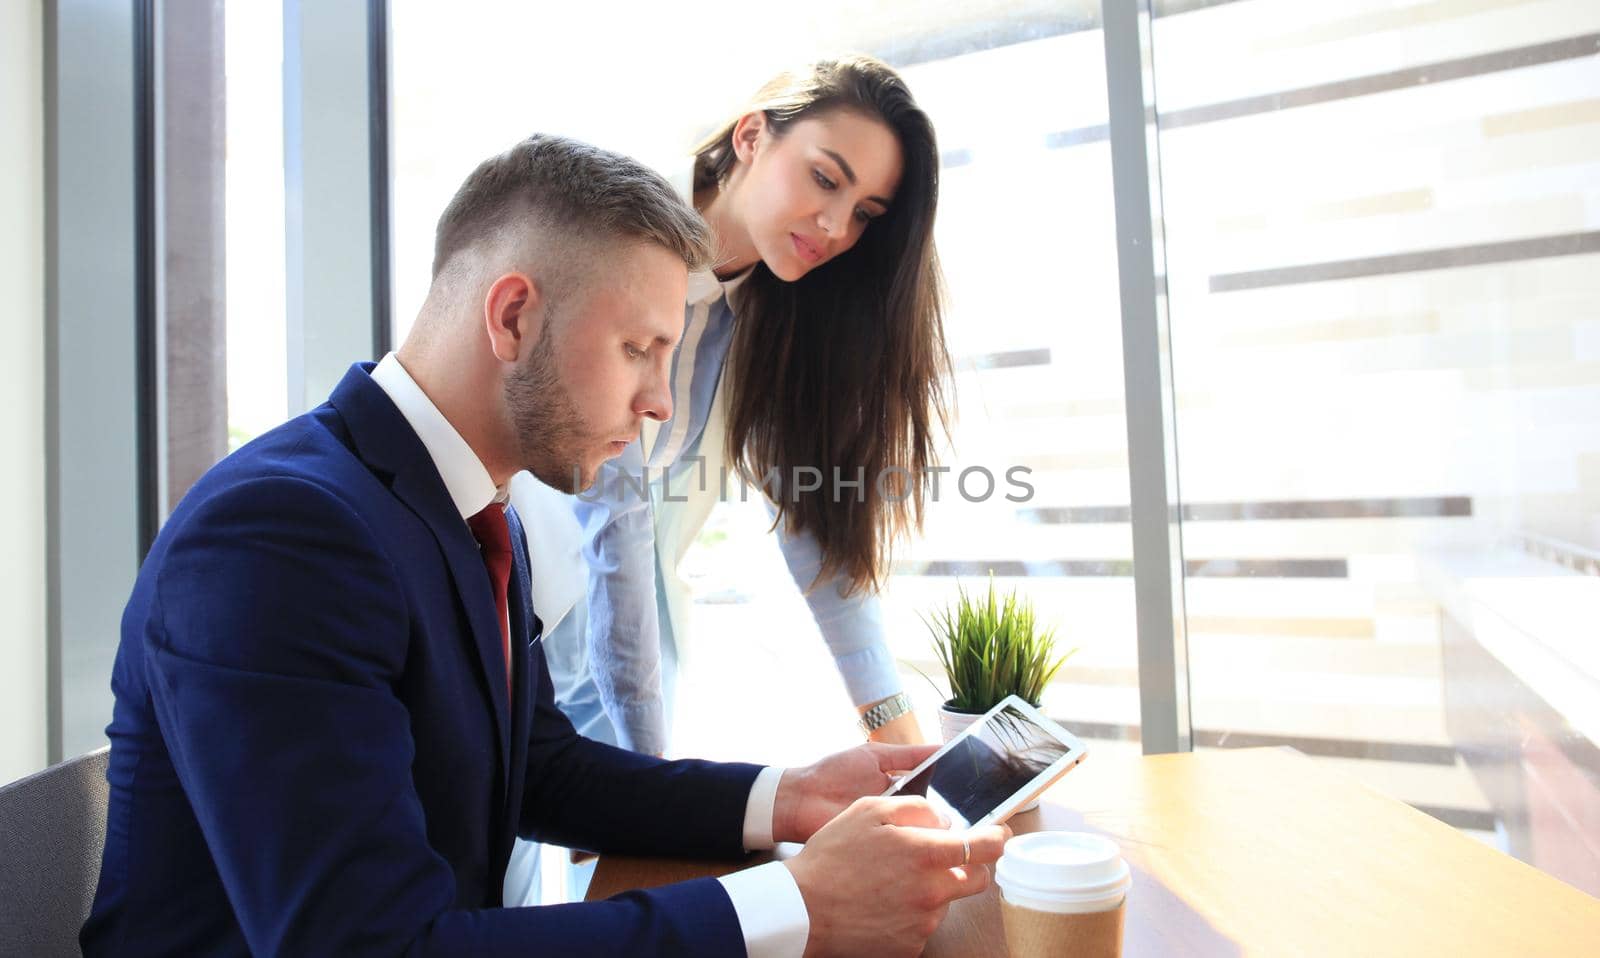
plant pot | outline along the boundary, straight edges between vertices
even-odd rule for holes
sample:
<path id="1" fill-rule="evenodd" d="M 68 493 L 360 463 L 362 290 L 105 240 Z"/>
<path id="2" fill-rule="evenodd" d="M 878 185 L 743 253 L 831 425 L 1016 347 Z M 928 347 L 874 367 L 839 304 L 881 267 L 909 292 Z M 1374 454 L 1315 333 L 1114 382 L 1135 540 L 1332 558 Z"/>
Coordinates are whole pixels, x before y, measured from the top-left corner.
<path id="1" fill-rule="evenodd" d="M 942 705 L 939 711 L 939 720 L 943 743 L 947 743 L 983 716 L 981 713 L 970 713 L 953 710 L 947 705 Z"/>
<path id="2" fill-rule="evenodd" d="M 939 709 L 939 719 L 943 742 L 947 743 L 982 717 L 982 713 L 971 713 L 953 710 L 946 704 Z M 1038 801 L 1036 800 L 1016 810 L 1018 814 L 1038 809 Z"/>

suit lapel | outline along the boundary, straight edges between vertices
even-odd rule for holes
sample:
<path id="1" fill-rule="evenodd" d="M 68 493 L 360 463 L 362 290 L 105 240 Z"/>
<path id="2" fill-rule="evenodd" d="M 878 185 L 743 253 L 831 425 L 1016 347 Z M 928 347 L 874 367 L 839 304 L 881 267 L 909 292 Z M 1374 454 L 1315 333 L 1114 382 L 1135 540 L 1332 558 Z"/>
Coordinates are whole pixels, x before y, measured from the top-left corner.
<path id="1" fill-rule="evenodd" d="M 487 692 L 494 703 L 502 753 L 509 752 L 507 720 L 509 712 L 506 689 L 505 661 L 497 606 L 479 546 L 444 489 L 436 471 L 429 465 L 428 470 L 416 469 L 396 475 L 392 490 L 428 525 L 444 554 L 458 595 L 466 612 Z"/>
<path id="2" fill-rule="evenodd" d="M 498 612 L 486 568 L 471 532 L 460 515 L 425 447 L 384 391 L 370 379 L 371 363 L 354 365 L 329 399 L 346 423 L 358 454 L 377 474 L 390 476 L 390 490 L 428 526 L 444 556 L 459 600 L 469 624 L 467 639 L 479 664 L 483 693 L 492 701 L 502 777 L 510 780 L 510 715 Z"/>

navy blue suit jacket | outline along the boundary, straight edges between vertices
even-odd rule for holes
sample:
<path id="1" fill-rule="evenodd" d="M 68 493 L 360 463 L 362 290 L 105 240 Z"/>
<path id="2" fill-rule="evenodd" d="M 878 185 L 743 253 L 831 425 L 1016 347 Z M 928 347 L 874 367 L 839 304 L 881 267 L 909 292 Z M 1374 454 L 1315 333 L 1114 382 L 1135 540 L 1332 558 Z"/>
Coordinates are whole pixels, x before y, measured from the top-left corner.
<path id="1" fill-rule="evenodd" d="M 351 368 L 328 402 L 241 449 L 202 477 L 173 513 L 141 569 L 124 617 L 113 681 L 108 831 L 98 892 L 81 940 L 85 954 L 743 955 L 743 937 L 722 885 L 707 878 L 592 904 L 500 908 L 503 878 L 514 835 L 599 850 L 686 856 L 737 856 L 755 766 L 657 760 L 582 739 L 555 706 L 528 592 L 527 544 L 511 513 L 515 558 L 510 599 L 514 693 L 508 703 L 498 613 L 480 553 L 425 448 L 365 365 Z"/>

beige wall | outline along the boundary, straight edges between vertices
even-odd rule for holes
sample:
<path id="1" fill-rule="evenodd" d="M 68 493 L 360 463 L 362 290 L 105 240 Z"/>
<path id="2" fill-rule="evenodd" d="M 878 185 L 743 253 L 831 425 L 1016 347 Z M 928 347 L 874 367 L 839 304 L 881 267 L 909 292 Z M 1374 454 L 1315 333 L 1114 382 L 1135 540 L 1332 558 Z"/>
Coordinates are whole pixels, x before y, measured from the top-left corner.
<path id="1" fill-rule="evenodd" d="M 0 314 L 0 453 L 6 466 L 0 470 L 0 610 L 0 784 L 42 768 L 46 760 L 44 310 L 43 22 L 40 2 L 0 3 L 0 211 Z"/>

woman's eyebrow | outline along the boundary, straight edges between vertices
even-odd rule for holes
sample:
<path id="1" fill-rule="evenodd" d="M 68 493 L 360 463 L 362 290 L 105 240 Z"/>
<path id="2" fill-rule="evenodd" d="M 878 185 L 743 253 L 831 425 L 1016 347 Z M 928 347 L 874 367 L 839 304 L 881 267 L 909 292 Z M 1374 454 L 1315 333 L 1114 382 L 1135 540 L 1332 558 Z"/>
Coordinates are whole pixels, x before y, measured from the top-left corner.
<path id="1" fill-rule="evenodd" d="M 844 175 L 851 185 L 856 185 L 858 181 L 857 177 L 849 163 L 837 152 L 826 147 L 820 147 L 821 151 L 830 157 L 840 168 Z M 891 204 L 888 199 L 873 195 L 866 198 L 886 208 Z"/>
<path id="2" fill-rule="evenodd" d="M 844 175 L 851 185 L 856 185 L 858 181 L 856 176 L 851 166 L 839 153 L 826 147 L 819 148 L 826 154 L 833 159 L 836 164 L 840 167 Z"/>

